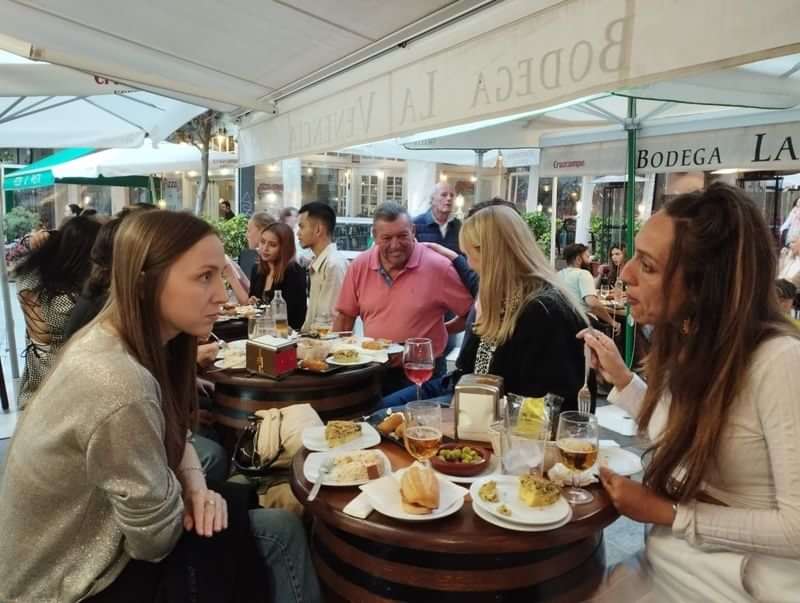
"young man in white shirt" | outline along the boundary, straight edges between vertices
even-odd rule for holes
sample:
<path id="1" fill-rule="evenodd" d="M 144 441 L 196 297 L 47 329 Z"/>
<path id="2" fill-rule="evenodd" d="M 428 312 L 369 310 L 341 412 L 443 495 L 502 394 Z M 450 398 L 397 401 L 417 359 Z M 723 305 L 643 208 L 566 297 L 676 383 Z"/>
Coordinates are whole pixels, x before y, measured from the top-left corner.
<path id="1" fill-rule="evenodd" d="M 583 303 L 587 312 L 595 316 L 602 321 L 612 326 L 615 333 L 619 330 L 620 324 L 613 318 L 602 304 L 597 294 L 592 274 L 586 269 L 591 263 L 588 249 L 585 245 L 576 243 L 566 246 L 562 254 L 568 266 L 558 273 L 563 284 L 569 291 L 573 293 L 576 299 Z"/>
<path id="2" fill-rule="evenodd" d="M 313 250 L 314 257 L 309 266 L 310 288 L 309 303 L 305 321 L 301 330 L 305 332 L 310 331 L 313 325 L 318 323 L 319 319 L 327 316 L 327 323 L 331 325 L 334 317 L 334 309 L 348 266 L 346 258 L 338 252 L 336 244 L 332 241 L 336 222 L 336 214 L 330 206 L 322 202 L 312 202 L 302 206 L 299 211 L 297 237 L 302 248 Z"/>

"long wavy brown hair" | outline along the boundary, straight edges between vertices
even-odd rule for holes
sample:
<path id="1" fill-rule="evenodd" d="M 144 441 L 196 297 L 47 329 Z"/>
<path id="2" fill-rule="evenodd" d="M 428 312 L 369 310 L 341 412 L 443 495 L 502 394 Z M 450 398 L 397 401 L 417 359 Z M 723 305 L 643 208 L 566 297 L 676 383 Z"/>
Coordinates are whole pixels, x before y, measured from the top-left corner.
<path id="1" fill-rule="evenodd" d="M 216 233 L 208 223 L 189 214 L 167 211 L 140 212 L 125 218 L 114 240 L 110 301 L 97 320 L 108 318 L 123 340 L 132 356 L 154 376 L 161 389 L 161 403 L 166 425 L 164 441 L 169 466 L 174 469 L 178 467 L 183 455 L 188 430 L 197 404 L 196 379 L 197 338 L 183 332 L 164 345 L 162 341 L 159 300 L 166 281 L 168 269 L 181 255 L 202 239 Z"/>
<path id="2" fill-rule="evenodd" d="M 730 408 L 743 388 L 752 356 L 764 340 L 781 335 L 799 336 L 780 310 L 775 290 L 776 257 L 773 239 L 759 209 L 739 188 L 715 183 L 706 190 L 681 195 L 665 204 L 664 211 L 674 222 L 675 236 L 666 266 L 662 285 L 664 299 L 669 300 L 678 281 L 686 293 L 682 303 L 665 305 L 665 314 L 654 330 L 651 350 L 646 362 L 647 390 L 638 426 L 645 434 L 662 395 L 669 394 L 671 401 L 666 427 L 648 452 L 651 456 L 643 481 L 657 492 L 677 500 L 689 500 L 697 494 L 709 466 L 715 462 L 719 441 L 726 426 Z"/>
<path id="3" fill-rule="evenodd" d="M 296 250 L 293 230 L 287 225 L 281 222 L 273 222 L 262 230 L 262 238 L 264 233 L 268 231 L 273 233 L 277 238 L 279 242 L 280 258 L 276 265 L 273 277 L 273 284 L 281 283 L 289 265 L 294 259 Z M 259 256 L 258 270 L 268 276 L 270 272 L 270 268 L 267 262 L 263 261 Z"/>

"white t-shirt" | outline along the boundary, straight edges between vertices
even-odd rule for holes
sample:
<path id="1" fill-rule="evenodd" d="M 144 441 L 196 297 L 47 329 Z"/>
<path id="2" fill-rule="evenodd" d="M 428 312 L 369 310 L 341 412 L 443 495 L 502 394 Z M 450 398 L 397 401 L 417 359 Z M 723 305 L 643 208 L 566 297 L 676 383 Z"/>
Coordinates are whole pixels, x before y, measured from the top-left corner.
<path id="1" fill-rule="evenodd" d="M 588 308 L 585 298 L 592 295 L 596 296 L 597 293 L 592 275 L 589 271 L 570 266 L 561 270 L 558 274 L 561 279 L 564 286 L 583 304 L 585 308 Z"/>

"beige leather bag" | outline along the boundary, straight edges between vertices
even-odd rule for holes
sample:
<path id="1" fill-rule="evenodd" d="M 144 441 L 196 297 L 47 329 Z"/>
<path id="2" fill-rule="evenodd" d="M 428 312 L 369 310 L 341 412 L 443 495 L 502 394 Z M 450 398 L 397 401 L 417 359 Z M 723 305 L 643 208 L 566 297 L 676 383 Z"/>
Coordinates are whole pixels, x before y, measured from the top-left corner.
<path id="1" fill-rule="evenodd" d="M 292 459 L 302 445 L 302 433 L 305 428 L 324 425 L 316 411 L 308 404 L 297 404 L 283 408 L 256 411 L 256 416 L 261 418 L 261 424 L 257 432 L 256 449 L 261 459 L 275 459 L 269 464 L 273 469 L 287 468 L 291 465 Z"/>

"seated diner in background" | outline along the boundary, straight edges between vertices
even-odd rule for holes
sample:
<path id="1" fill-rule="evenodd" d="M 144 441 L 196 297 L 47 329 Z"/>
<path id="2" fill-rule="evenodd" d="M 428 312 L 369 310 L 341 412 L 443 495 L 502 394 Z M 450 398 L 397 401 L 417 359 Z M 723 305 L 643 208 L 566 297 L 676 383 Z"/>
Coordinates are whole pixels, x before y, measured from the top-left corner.
<path id="1" fill-rule="evenodd" d="M 600 467 L 601 480 L 620 514 L 653 527 L 646 534 L 645 562 L 620 564 L 609 576 L 607 587 L 594 601 L 724 601 L 733 603 L 797 601 L 800 585 L 800 379 L 800 335 L 779 307 L 774 285 L 775 259 L 773 239 L 759 208 L 738 188 L 716 183 L 706 190 L 676 196 L 644 224 L 636 238 L 636 253 L 623 269 L 632 316 L 638 323 L 655 325 L 643 380 L 627 368 L 612 340 L 598 331 L 580 334 L 593 351 L 593 364 L 614 387 L 608 399 L 637 419 L 638 427 L 652 442 L 642 484 Z"/>
<path id="2" fill-rule="evenodd" d="M 326 202 L 312 202 L 302 206 L 299 211 L 298 231 L 297 233 L 300 244 L 303 248 L 313 251 L 314 256 L 309 265 L 309 298 L 306 316 L 301 332 L 311 332 L 314 326 L 324 323 L 331 328 L 336 303 L 348 266 L 347 259 L 339 252 L 333 239 L 336 222 L 336 214 Z"/>
<path id="3" fill-rule="evenodd" d="M 91 323 L 69 341 L 60 359 L 35 394 L 12 440 L 0 488 L 0 559 L 0 601 L 45 601 L 106 603 L 183 601 L 214 593 L 215 601 L 281 602 L 320 601 L 319 591 L 300 521 L 289 512 L 261 509 L 248 511 L 244 504 L 231 507 L 217 491 L 209 488 L 187 435 L 195 403 L 197 337 L 209 332 L 225 299 L 223 244 L 208 223 L 189 214 L 163 211 L 137 213 L 124 221 L 116 238 L 109 303 Z"/>
<path id="4" fill-rule="evenodd" d="M 588 247 L 578 242 L 564 247 L 563 257 L 568 266 L 558 272 L 562 284 L 574 297 L 578 302 L 583 304 L 584 310 L 593 318 L 609 325 L 615 334 L 620 331 L 620 325 L 603 305 L 600 299 L 591 273 L 588 269 L 591 263 Z"/>
<path id="5" fill-rule="evenodd" d="M 401 343 L 410 338 L 423 337 L 431 339 L 436 366 L 433 375 L 443 375 L 446 369 L 444 354 L 448 333 L 460 331 L 473 300 L 449 260 L 415 241 L 413 224 L 406 210 L 395 203 L 385 203 L 377 208 L 373 217 L 374 246 L 361 254 L 350 264 L 336 305 L 337 316 L 334 323 L 334 331 L 351 331 L 357 317 L 361 317 L 364 324 L 364 333 L 367 337 L 386 339 Z M 387 373 L 384 389 L 385 394 L 410 384 L 398 366 Z M 444 315 L 446 311 L 450 311 L 457 317 L 445 323 Z"/>
<path id="6" fill-rule="evenodd" d="M 598 290 L 605 286 L 609 288 L 616 288 L 618 283 L 622 283 L 621 274 L 627 260 L 625 244 L 617 243 L 612 245 L 609 251 L 609 258 L 610 262 L 599 267 L 597 276 L 595 278 L 595 286 Z"/>
<path id="7" fill-rule="evenodd" d="M 564 398 L 563 410 L 577 410 L 577 393 L 584 381 L 584 362 L 583 347 L 574 337 L 587 325 L 587 319 L 578 303 L 565 290 L 541 251 L 527 225 L 512 207 L 493 201 L 478 210 L 463 223 L 460 235 L 460 246 L 465 252 L 470 266 L 479 276 L 480 282 L 474 326 L 468 325 L 455 372 L 424 384 L 421 392 L 428 398 L 451 394 L 461 375 L 469 373 L 497 375 L 503 377 L 505 391 L 525 396 L 540 397 L 550 392 Z M 397 406 L 415 398 L 414 388 L 408 388 L 385 397 L 384 406 Z M 503 262 L 495 261 L 499 257 L 505 258 Z"/>
<path id="8" fill-rule="evenodd" d="M 76 216 L 65 222 L 59 230 L 50 232 L 33 251 L 18 264 L 14 271 L 18 299 L 25 321 L 26 348 L 24 353 L 25 365 L 19 387 L 18 404 L 20 409 L 24 408 L 52 367 L 58 352 L 67 338 L 66 331 L 68 322 L 91 270 L 90 253 L 101 226 L 93 217 Z"/>
<path id="9" fill-rule="evenodd" d="M 301 329 L 306 316 L 307 300 L 306 272 L 295 260 L 295 244 L 294 235 L 290 227 L 280 222 L 275 222 L 266 227 L 261 234 L 261 242 L 259 246 L 259 261 L 254 265 L 250 277 L 250 289 L 246 292 L 234 278 L 229 281 L 239 304 L 248 304 L 271 303 L 276 291 L 280 291 L 287 305 L 288 321 L 290 327 L 297 331 Z"/>

